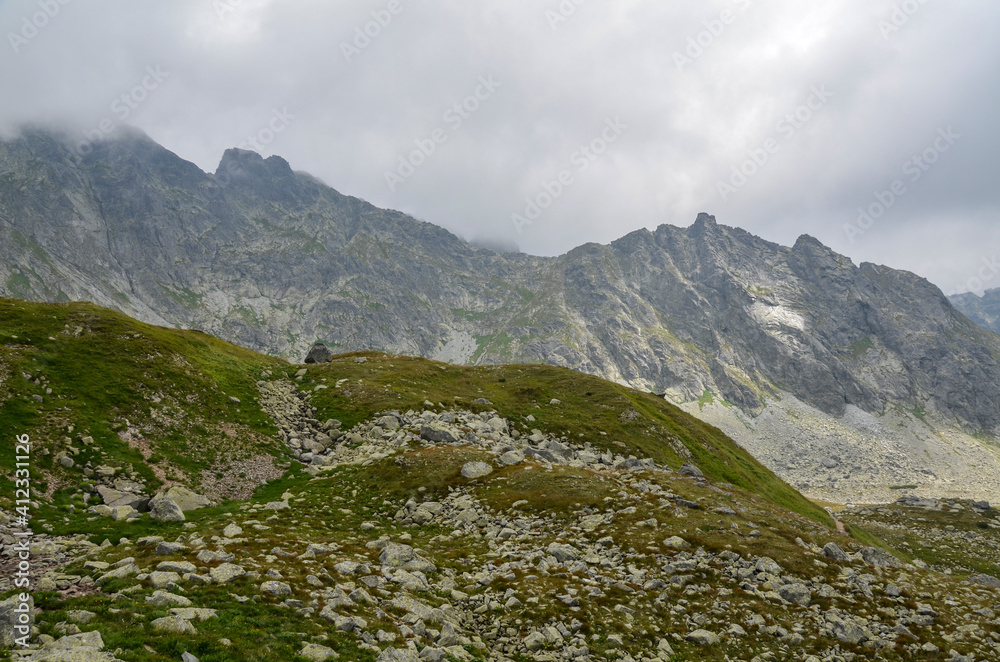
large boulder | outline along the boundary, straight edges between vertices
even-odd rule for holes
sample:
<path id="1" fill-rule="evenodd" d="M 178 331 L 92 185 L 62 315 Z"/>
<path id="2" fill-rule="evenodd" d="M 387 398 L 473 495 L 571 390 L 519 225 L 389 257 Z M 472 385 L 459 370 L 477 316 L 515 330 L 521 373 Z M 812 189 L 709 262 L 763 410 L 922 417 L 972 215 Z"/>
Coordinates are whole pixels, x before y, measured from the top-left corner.
<path id="1" fill-rule="evenodd" d="M 332 361 L 333 354 L 323 343 L 315 343 L 311 348 L 305 358 L 304 363 L 308 364 L 327 363 Z"/>
<path id="2" fill-rule="evenodd" d="M 491 474 L 493 470 L 489 464 L 479 461 L 467 462 L 462 468 L 461 475 L 470 479 L 474 479 L 484 477 Z"/>
<path id="3" fill-rule="evenodd" d="M 31 627 L 34 623 L 34 603 L 31 595 L 27 594 L 27 601 L 21 602 L 17 594 L 8 599 L 0 602 L 0 648 L 15 648 L 17 638 L 29 636 Z M 25 622 L 21 622 L 22 614 Z M 23 629 L 16 627 L 21 625 Z"/>
<path id="4" fill-rule="evenodd" d="M 185 517 L 181 508 L 171 499 L 164 496 L 157 496 L 150 500 L 149 504 L 150 516 L 154 521 L 175 522 L 184 521 Z"/>
<path id="5" fill-rule="evenodd" d="M 142 512 L 147 511 L 150 497 L 139 494 L 117 490 L 106 486 L 102 485 L 97 487 L 97 492 L 102 499 L 105 505 L 113 509 L 123 506 L 130 506 L 136 510 Z"/>
<path id="6" fill-rule="evenodd" d="M 861 555 L 865 562 L 873 566 L 880 567 L 898 567 L 902 566 L 902 562 L 890 553 L 878 548 L 868 547 L 860 550 Z"/>
<path id="7" fill-rule="evenodd" d="M 91 631 L 66 636 L 44 645 L 41 649 L 30 658 L 34 662 L 121 662 L 109 653 L 102 651 L 104 643 L 99 632 Z"/>
<path id="8" fill-rule="evenodd" d="M 163 495 L 171 500 L 179 506 L 181 510 L 185 512 L 210 506 L 212 502 L 206 497 L 181 486 L 172 486 Z"/>

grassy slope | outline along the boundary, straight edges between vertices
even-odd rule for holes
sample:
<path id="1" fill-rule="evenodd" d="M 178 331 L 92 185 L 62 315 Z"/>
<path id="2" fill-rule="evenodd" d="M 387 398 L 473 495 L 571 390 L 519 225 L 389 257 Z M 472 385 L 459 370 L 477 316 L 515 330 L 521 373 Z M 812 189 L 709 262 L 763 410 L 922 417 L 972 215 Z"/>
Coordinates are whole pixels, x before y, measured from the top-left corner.
<path id="1" fill-rule="evenodd" d="M 75 486 L 53 460 L 70 440 L 80 452 L 75 463 L 131 465 L 155 487 L 164 478 L 199 488 L 201 471 L 228 473 L 231 459 L 284 454 L 274 438 L 274 425 L 259 409 L 255 384 L 263 369 L 273 369 L 277 378 L 294 372 L 286 362 L 243 349 L 196 331 L 179 331 L 142 324 L 120 314 L 89 304 L 38 304 L 0 298 L 0 428 L 12 435 L 27 433 L 51 454 L 35 457 L 36 487 Z M 561 434 L 578 443 L 590 442 L 596 448 L 650 457 L 675 468 L 690 458 L 713 480 L 731 483 L 824 524 L 831 524 L 828 515 L 770 472 L 715 428 L 694 419 L 662 399 L 593 377 L 553 366 L 523 365 L 477 368 L 453 366 L 416 358 L 365 353 L 340 356 L 331 364 L 311 367 L 301 387 L 329 386 L 313 396 L 321 417 L 339 418 L 347 428 L 381 410 L 422 408 L 425 400 L 476 410 L 492 409 L 529 429 Z M 148 446 L 143 453 L 119 438 L 130 426 L 144 434 Z M 13 455 L 0 456 L 5 481 L 11 474 Z M 97 443 L 91 449 L 78 443 L 82 436 L 92 436 Z M 10 485 L 0 493 L 0 504 L 9 503 Z M 492 401 L 491 406 L 474 403 L 478 397 Z M 356 356 L 368 356 L 368 363 L 355 363 Z M 347 379 L 342 388 L 333 388 L 340 379 Z M 561 405 L 548 404 L 557 397 Z"/>
<path id="2" fill-rule="evenodd" d="M 534 428 L 565 436 L 574 443 L 591 443 L 595 448 L 655 459 L 676 469 L 685 461 L 692 461 L 712 480 L 731 483 L 822 523 L 832 525 L 830 516 L 764 467 L 719 430 L 692 417 L 659 397 L 559 367 L 540 365 L 520 365 L 481 367 L 452 366 L 427 360 L 374 353 L 359 353 L 337 356 L 331 364 L 311 366 L 303 388 L 325 385 L 330 388 L 314 392 L 313 402 L 322 418 L 337 418 L 349 426 L 382 410 L 421 410 L 425 401 L 448 407 L 457 406 L 475 411 L 496 409 L 501 415 L 519 423 L 525 432 Z M 369 361 L 358 364 L 353 359 L 364 355 Z M 474 402 L 480 397 L 491 402 L 490 406 Z M 551 399 L 561 400 L 561 404 L 550 405 Z M 337 389 L 338 380 L 347 380 Z"/>
<path id="3" fill-rule="evenodd" d="M 34 493 L 78 486 L 80 465 L 132 466 L 152 489 L 166 480 L 199 487 L 202 470 L 224 472 L 235 458 L 281 454 L 273 424 L 256 404 L 256 380 L 263 368 L 281 366 L 284 362 L 233 346 L 200 332 L 171 330 L 139 323 L 123 315 L 89 304 L 38 304 L 0 298 L 0 428 L 12 441 L 13 435 L 29 434 L 35 444 L 32 463 Z M 70 473 L 54 461 L 69 445 L 80 453 L 72 456 L 77 466 Z M 6 482 L 12 476 L 13 452 L 0 454 L 0 469 Z M 145 437 L 133 448 L 120 437 L 131 430 Z M 0 504 L 9 504 L 13 490 L 9 484 L 0 491 Z M 93 437 L 94 446 L 83 445 L 82 438 Z M 231 403 L 230 395 L 242 401 Z"/>

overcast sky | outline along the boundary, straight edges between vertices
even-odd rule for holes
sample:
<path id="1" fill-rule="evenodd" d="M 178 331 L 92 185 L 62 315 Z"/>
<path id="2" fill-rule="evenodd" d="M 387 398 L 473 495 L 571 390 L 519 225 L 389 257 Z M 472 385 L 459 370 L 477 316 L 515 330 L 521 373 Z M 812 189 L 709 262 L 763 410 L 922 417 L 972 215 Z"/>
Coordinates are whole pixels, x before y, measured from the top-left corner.
<path id="1" fill-rule="evenodd" d="M 131 123 L 177 154 L 213 173 L 224 150 L 237 145 L 286 158 L 294 169 L 310 172 L 338 190 L 446 227 L 465 239 L 519 246 L 525 252 L 553 256 L 587 241 L 607 243 L 639 227 L 688 226 L 700 211 L 787 246 L 805 232 L 855 259 L 916 271 L 949 292 L 1000 286 L 1000 187 L 998 175 L 1000 84 L 1000 4 L 993 0 L 834 0 L 817 4 L 788 0 L 647 1 L 631 0 L 372 0 L 345 2 L 322 0 L 0 0 L 0 129 L 7 131 L 26 121 L 69 123 L 78 136 Z"/>

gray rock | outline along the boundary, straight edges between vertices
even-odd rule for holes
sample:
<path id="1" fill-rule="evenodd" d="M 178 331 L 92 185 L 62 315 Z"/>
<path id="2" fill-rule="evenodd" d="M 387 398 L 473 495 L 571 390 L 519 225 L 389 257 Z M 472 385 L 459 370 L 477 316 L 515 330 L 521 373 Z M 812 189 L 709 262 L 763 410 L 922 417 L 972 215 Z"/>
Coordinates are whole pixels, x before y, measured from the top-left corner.
<path id="1" fill-rule="evenodd" d="M 180 575 L 175 572 L 167 572 L 155 571 L 150 573 L 147 579 L 152 587 L 158 589 L 167 588 L 176 585 L 180 580 Z"/>
<path id="2" fill-rule="evenodd" d="M 511 450 L 503 454 L 499 457 L 499 461 L 502 465 L 507 466 L 516 465 L 525 461 L 525 454 L 519 450 Z"/>
<path id="3" fill-rule="evenodd" d="M 545 550 L 554 557 L 561 563 L 580 559 L 580 552 L 572 546 L 565 544 L 553 542 Z"/>
<path id="4" fill-rule="evenodd" d="M 197 630 L 188 620 L 182 619 L 175 616 L 168 616 L 153 620 L 150 624 L 153 630 L 157 632 L 163 632 L 173 634 L 196 634 Z"/>
<path id="5" fill-rule="evenodd" d="M 176 503 L 184 512 L 207 507 L 211 505 L 211 501 L 206 497 L 190 490 L 182 486 L 172 486 L 162 495 Z"/>
<path id="6" fill-rule="evenodd" d="M 695 477 L 701 476 L 705 475 L 698 467 L 691 463 L 685 463 L 679 468 L 678 473 L 683 475 Z"/>
<path id="7" fill-rule="evenodd" d="M 691 544 L 682 538 L 677 536 L 673 536 L 664 540 L 663 544 L 668 547 L 674 549 L 683 550 L 691 548 Z"/>
<path id="8" fill-rule="evenodd" d="M 114 521 L 123 521 L 139 517 L 139 511 L 129 505 L 123 505 L 111 509 L 111 516 Z"/>
<path id="9" fill-rule="evenodd" d="M 276 581 L 267 581 L 261 584 L 260 589 L 261 593 L 268 593 L 275 596 L 283 596 L 291 594 L 291 586 L 287 583 Z"/>
<path id="10" fill-rule="evenodd" d="M 163 496 L 157 496 L 149 501 L 149 505 L 150 517 L 156 521 L 173 522 L 185 521 L 185 516 L 181 508 L 172 500 Z"/>
<path id="11" fill-rule="evenodd" d="M 217 617 L 217 610 L 205 608 L 181 607 L 175 607 L 170 609 L 171 614 L 179 618 L 190 621 L 203 621 Z"/>
<path id="12" fill-rule="evenodd" d="M 157 571 L 185 574 L 197 572 L 197 567 L 192 563 L 185 561 L 164 561 L 157 564 Z"/>
<path id="13" fill-rule="evenodd" d="M 412 649 L 404 649 L 400 650 L 393 647 L 389 647 L 382 651 L 375 662 L 420 662 L 416 651 Z"/>
<path id="14" fill-rule="evenodd" d="M 823 547 L 823 554 L 828 558 L 841 562 L 847 562 L 850 558 L 836 543 L 830 542 Z"/>
<path id="15" fill-rule="evenodd" d="M 980 585 L 995 589 L 1000 589 L 1000 579 L 989 575 L 981 574 L 977 574 L 969 577 L 969 581 Z"/>
<path id="16" fill-rule="evenodd" d="M 139 573 L 139 568 L 134 564 L 130 563 L 114 569 L 104 574 L 97 578 L 96 583 L 99 587 L 113 580 L 125 578 Z"/>
<path id="17" fill-rule="evenodd" d="M 102 499 L 105 505 L 114 508 L 121 506 L 131 506 L 142 513 L 148 509 L 149 496 L 116 490 L 106 486 L 100 485 L 96 488 L 98 494 Z"/>
<path id="18" fill-rule="evenodd" d="M 689 633 L 685 637 L 686 640 L 699 645 L 718 645 L 721 641 L 720 637 L 714 633 L 703 629 L 699 629 Z"/>
<path id="19" fill-rule="evenodd" d="M 7 648 L 14 648 L 16 644 L 15 640 L 30 635 L 30 630 L 34 623 L 34 603 L 33 598 L 29 592 L 26 601 L 21 602 L 18 594 L 0 602 L 0 649 Z M 27 616 L 27 623 L 21 623 L 19 617 L 23 614 Z M 25 629 L 18 628 L 19 625 Z"/>
<path id="20" fill-rule="evenodd" d="M 146 597 L 145 602 L 147 605 L 154 606 L 184 607 L 191 607 L 193 603 L 188 598 L 161 590 L 157 590 L 150 596 Z"/>
<path id="21" fill-rule="evenodd" d="M 466 478 L 473 479 L 484 477 L 491 474 L 494 471 L 488 463 L 476 461 L 477 462 L 469 462 L 462 466 L 461 474 Z"/>
<path id="22" fill-rule="evenodd" d="M 334 355 L 333 353 L 325 344 L 316 342 L 310 349 L 304 360 L 304 363 L 309 364 L 319 364 L 331 362 Z"/>
<path id="23" fill-rule="evenodd" d="M 809 588 L 803 584 L 799 583 L 787 584 L 778 588 L 778 594 L 786 601 L 803 606 L 808 606 L 811 602 L 811 592 Z"/>
<path id="24" fill-rule="evenodd" d="M 449 429 L 441 425 L 432 423 L 421 427 L 420 438 L 437 443 L 455 443 L 458 439 L 454 433 Z"/>
<path id="25" fill-rule="evenodd" d="M 298 655 L 314 662 L 326 662 L 327 660 L 339 658 L 339 654 L 332 649 L 328 647 L 312 643 L 306 643 Z"/>
<path id="26" fill-rule="evenodd" d="M 901 561 L 891 554 L 882 549 L 870 547 L 860 549 L 861 555 L 865 562 L 876 567 L 900 567 L 903 565 Z"/>
<path id="27" fill-rule="evenodd" d="M 223 564 L 213 568 L 209 571 L 209 575 L 214 583 L 221 584 L 229 583 L 246 574 L 245 569 L 241 566 L 228 563 Z"/>
<path id="28" fill-rule="evenodd" d="M 155 551 L 156 555 L 174 555 L 187 550 L 187 546 L 184 543 L 164 541 L 158 543 Z"/>

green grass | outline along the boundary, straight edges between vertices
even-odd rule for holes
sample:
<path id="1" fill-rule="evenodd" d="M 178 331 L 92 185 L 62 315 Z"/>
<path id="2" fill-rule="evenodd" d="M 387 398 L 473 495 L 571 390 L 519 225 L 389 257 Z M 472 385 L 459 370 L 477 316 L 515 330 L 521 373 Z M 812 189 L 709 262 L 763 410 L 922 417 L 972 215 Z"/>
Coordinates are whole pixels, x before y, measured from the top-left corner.
<path id="1" fill-rule="evenodd" d="M 80 467 L 87 462 L 123 467 L 129 464 L 154 487 L 162 482 L 144 458 L 155 454 L 164 476 L 197 486 L 201 470 L 208 470 L 225 458 L 240 458 L 252 455 L 283 455 L 272 420 L 259 410 L 255 383 L 262 369 L 280 367 L 284 362 L 233 346 L 200 332 L 171 330 L 142 324 L 116 313 L 88 304 L 32 304 L 0 298 L 0 371 L 9 377 L 0 384 L 0 428 L 47 442 L 36 447 L 50 452 L 33 456 L 34 481 L 52 480 L 56 486 L 81 483 Z M 54 464 L 55 455 L 71 445 L 78 450 L 75 469 L 67 470 Z M 5 453 L 0 459 L 5 478 L 11 475 L 13 456 Z M 122 438 L 131 431 L 144 437 L 133 447 Z M 9 501 L 10 489 L 0 492 L 0 504 Z M 93 446 L 82 445 L 81 437 L 93 437 Z"/>
<path id="2" fill-rule="evenodd" d="M 422 410 L 424 401 L 480 411 L 496 409 L 498 413 L 516 423 L 524 433 L 536 428 L 548 433 L 564 435 L 574 443 L 588 442 L 597 449 L 652 458 L 676 469 L 691 457 L 710 478 L 759 493 L 781 505 L 829 526 L 832 522 L 828 515 L 759 463 L 717 429 L 690 416 L 661 398 L 560 367 L 541 365 L 521 365 L 470 367 L 450 365 L 422 359 L 367 352 L 340 355 L 330 364 L 309 366 L 306 388 L 325 382 L 330 388 L 317 392 L 312 399 L 321 419 L 336 418 L 349 427 L 383 410 Z M 367 363 L 358 364 L 353 361 L 357 356 L 367 356 Z M 339 389 L 331 387 L 340 379 L 349 380 Z M 480 405 L 474 400 L 484 398 L 494 404 Z M 548 404 L 554 398 L 561 401 L 560 405 Z"/>

